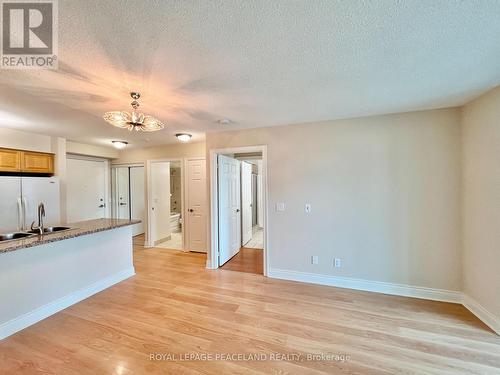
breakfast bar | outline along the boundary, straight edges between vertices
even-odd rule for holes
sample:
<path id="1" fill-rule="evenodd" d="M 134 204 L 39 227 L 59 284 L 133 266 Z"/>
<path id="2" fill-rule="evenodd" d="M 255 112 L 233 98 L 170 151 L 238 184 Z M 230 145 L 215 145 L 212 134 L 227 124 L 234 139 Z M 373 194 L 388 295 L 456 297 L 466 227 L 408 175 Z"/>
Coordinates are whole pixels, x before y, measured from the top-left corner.
<path id="1" fill-rule="evenodd" d="M 132 251 L 132 225 L 139 223 L 139 220 L 105 219 L 98 219 L 68 224 L 58 231 L 41 234 L 32 234 L 23 238 L 0 242 L 0 340 L 88 297 L 134 275 Z"/>

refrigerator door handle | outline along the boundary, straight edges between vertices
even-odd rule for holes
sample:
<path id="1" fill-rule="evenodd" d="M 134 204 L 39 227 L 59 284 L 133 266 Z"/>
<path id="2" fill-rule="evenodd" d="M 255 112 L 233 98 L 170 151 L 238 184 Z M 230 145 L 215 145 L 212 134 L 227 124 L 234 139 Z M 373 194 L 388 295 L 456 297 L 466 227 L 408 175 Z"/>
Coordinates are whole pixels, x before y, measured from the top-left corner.
<path id="1" fill-rule="evenodd" d="M 18 218 L 17 216 L 18 221 L 17 224 L 17 228 L 18 230 L 22 230 L 22 203 L 21 198 L 20 196 L 17 200 Z"/>
<path id="2" fill-rule="evenodd" d="M 22 205 L 23 209 L 22 216 L 22 230 L 26 230 L 26 217 L 27 201 L 26 197 L 23 197 L 22 200 Z"/>

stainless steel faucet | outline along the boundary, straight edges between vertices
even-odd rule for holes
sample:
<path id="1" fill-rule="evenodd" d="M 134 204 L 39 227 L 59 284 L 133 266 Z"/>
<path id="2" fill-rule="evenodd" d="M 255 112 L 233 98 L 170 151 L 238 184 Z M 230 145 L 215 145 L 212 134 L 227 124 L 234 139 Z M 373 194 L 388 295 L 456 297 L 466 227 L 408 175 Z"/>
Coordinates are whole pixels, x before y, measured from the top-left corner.
<path id="1" fill-rule="evenodd" d="M 38 206 L 38 227 L 34 227 L 35 221 L 32 222 L 31 226 L 31 230 L 34 231 L 40 231 L 38 232 L 42 235 L 44 232 L 43 216 L 44 218 L 45 216 L 45 208 L 43 203 L 41 201 Z"/>

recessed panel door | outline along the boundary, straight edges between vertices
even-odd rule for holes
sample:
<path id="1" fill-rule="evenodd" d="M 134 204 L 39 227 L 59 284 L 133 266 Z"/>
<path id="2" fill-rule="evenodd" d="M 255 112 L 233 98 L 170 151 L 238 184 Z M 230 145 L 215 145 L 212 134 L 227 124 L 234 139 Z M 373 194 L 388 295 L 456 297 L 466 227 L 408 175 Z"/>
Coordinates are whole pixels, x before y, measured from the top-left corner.
<path id="1" fill-rule="evenodd" d="M 236 159 L 221 155 L 218 155 L 218 195 L 219 241 L 219 266 L 221 266 L 239 252 L 241 244 L 241 204 L 240 181 L 240 162 Z"/>
<path id="2" fill-rule="evenodd" d="M 186 248 L 191 251 L 198 252 L 207 252 L 207 246 L 206 234 L 207 230 L 207 202 L 206 167 L 206 163 L 205 159 L 197 159 L 195 160 L 188 160 L 186 169 L 187 179 L 186 201 L 187 213 L 186 237 L 187 241 Z"/>

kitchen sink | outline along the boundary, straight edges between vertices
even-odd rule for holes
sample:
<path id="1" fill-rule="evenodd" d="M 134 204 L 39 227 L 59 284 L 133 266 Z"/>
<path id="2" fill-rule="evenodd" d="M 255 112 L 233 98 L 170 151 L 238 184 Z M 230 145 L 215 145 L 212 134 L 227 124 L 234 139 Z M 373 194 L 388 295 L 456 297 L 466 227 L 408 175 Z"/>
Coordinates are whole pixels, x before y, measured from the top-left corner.
<path id="1" fill-rule="evenodd" d="M 33 236 L 33 234 L 31 233 L 16 232 L 14 233 L 0 234 L 0 242 L 14 240 L 22 239 L 24 238 Z"/>
<path id="2" fill-rule="evenodd" d="M 45 227 L 43 233 L 46 234 L 55 233 L 68 230 L 73 229 L 73 228 L 62 226 L 53 226 L 51 227 Z M 31 235 L 32 234 L 39 234 L 39 231 L 35 230 L 31 230 L 27 232 Z"/>

